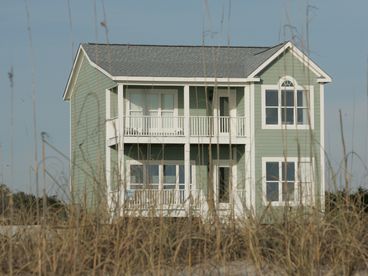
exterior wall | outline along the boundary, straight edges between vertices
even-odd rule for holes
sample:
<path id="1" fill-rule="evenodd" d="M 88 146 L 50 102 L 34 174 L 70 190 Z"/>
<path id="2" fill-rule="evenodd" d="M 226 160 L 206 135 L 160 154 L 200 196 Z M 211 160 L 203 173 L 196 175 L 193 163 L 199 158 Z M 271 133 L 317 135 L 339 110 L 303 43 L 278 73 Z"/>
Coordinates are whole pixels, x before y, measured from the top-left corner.
<path id="1" fill-rule="evenodd" d="M 244 89 L 243 87 L 240 87 L 236 88 L 236 115 L 239 117 L 245 116 L 244 103 Z"/>
<path id="2" fill-rule="evenodd" d="M 120 177 L 119 163 L 118 156 L 118 147 L 116 144 L 114 147 L 110 147 L 110 170 L 111 178 L 110 176 L 111 186 L 111 191 L 115 191 L 119 189 L 118 185 Z"/>
<path id="3" fill-rule="evenodd" d="M 206 100 L 206 98 L 205 87 L 190 87 L 190 114 L 193 116 L 205 116 L 209 115 L 207 110 L 208 100 Z"/>
<path id="4" fill-rule="evenodd" d="M 244 116 L 244 87 L 230 87 L 232 88 L 225 87 L 221 87 L 213 88 L 215 87 L 194 86 L 190 86 L 190 112 L 191 116 L 213 116 L 213 107 L 210 105 L 214 102 L 209 99 L 215 97 L 217 92 L 226 92 L 230 94 L 235 97 L 236 116 Z M 206 88 L 207 90 L 207 101 L 206 98 Z"/>
<path id="5" fill-rule="evenodd" d="M 289 52 L 287 52 L 262 72 L 260 76 L 261 80 L 261 84 L 255 84 L 254 107 L 255 112 L 254 116 L 255 134 L 254 138 L 255 146 L 255 196 L 255 201 L 256 213 L 260 214 L 265 207 L 263 201 L 262 180 L 262 157 L 282 157 L 286 156 L 293 157 L 313 157 L 315 166 L 315 177 L 314 195 L 320 195 L 320 150 L 319 146 L 320 134 L 320 100 L 319 89 L 320 85 L 317 82 L 317 76 L 310 71 L 297 59 Z M 314 130 L 304 129 L 293 130 L 271 129 L 262 129 L 262 94 L 261 85 L 277 85 L 282 76 L 292 76 L 298 83 L 298 85 L 314 85 Z"/>
<path id="6" fill-rule="evenodd" d="M 105 122 L 105 89 L 114 86 L 115 83 L 89 64 L 85 57 L 81 63 L 73 91 L 70 101 L 71 115 L 71 157 L 72 161 L 71 178 L 72 194 L 74 202 L 79 203 L 89 208 L 94 207 L 104 197 L 106 184 L 105 175 L 105 141 L 106 137 Z"/>

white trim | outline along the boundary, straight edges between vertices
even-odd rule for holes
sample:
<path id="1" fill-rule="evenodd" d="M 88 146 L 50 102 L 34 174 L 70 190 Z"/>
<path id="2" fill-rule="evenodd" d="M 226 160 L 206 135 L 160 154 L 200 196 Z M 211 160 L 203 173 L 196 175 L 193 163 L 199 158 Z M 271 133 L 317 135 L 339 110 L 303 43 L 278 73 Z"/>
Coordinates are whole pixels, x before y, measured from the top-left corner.
<path id="1" fill-rule="evenodd" d="M 245 177 L 244 181 L 245 181 L 246 205 L 247 209 L 250 210 L 252 205 L 251 199 L 252 173 L 252 166 L 251 168 L 252 162 L 253 155 L 252 157 L 252 148 L 253 140 L 252 131 L 253 123 L 254 116 L 252 116 L 252 110 L 251 91 L 251 87 L 248 85 L 244 87 L 244 112 L 246 119 L 246 135 L 249 139 L 248 138 L 249 143 L 246 143 L 244 152 L 245 156 Z"/>
<path id="2" fill-rule="evenodd" d="M 73 141 L 72 140 L 72 128 L 73 130 L 72 123 L 72 104 L 73 103 L 69 102 L 69 139 L 70 137 L 69 142 L 70 143 L 69 150 L 69 190 L 71 197 L 72 201 L 74 200 L 75 193 L 74 195 L 73 193 L 73 189 L 72 185 L 75 185 L 72 182 L 74 175 L 73 164 L 74 160 L 73 155 L 74 157 L 72 150 Z M 74 204 L 75 202 L 72 202 Z"/>
<path id="3" fill-rule="evenodd" d="M 117 93 L 118 109 L 117 114 L 118 112 L 118 127 L 117 125 L 119 137 L 118 138 L 118 162 L 120 177 L 123 185 L 119 185 L 118 188 L 120 201 L 123 201 L 125 197 L 125 192 L 127 185 L 126 186 L 126 181 L 125 158 L 125 154 L 124 135 L 124 131 L 121 131 L 125 128 L 124 127 L 123 115 L 125 111 L 124 108 L 124 84 L 120 83 L 119 83 L 117 87 Z"/>
<path id="4" fill-rule="evenodd" d="M 232 161 L 233 160 L 225 159 L 219 159 L 217 160 L 213 160 L 213 169 L 214 191 L 214 197 L 215 205 L 220 209 L 229 209 L 232 203 L 234 203 L 233 201 L 237 195 L 235 191 L 236 191 L 237 185 L 236 178 L 237 180 L 237 163 Z M 229 196 L 229 203 L 222 203 L 218 202 L 218 192 L 219 188 L 218 169 L 222 167 L 231 169 L 231 179 L 229 179 L 231 182 L 231 188 Z M 232 165 L 229 163 L 233 163 Z"/>
<path id="5" fill-rule="evenodd" d="M 80 48 L 77 53 L 76 57 L 73 64 L 72 70 L 69 76 L 67 84 L 64 91 L 63 98 L 64 101 L 68 101 L 70 100 L 72 96 L 72 91 L 73 93 L 74 89 L 80 70 L 82 66 L 81 66 L 84 61 L 84 57 L 85 59 L 86 55 L 81 55 L 80 52 L 82 52 L 82 49 Z M 76 73 L 74 73 L 74 70 L 76 70 Z"/>
<path id="6" fill-rule="evenodd" d="M 151 82 L 133 81 L 135 82 L 124 81 L 124 83 L 130 86 L 161 86 L 180 87 L 184 87 L 185 85 L 201 87 L 209 87 L 226 88 L 230 86 L 231 87 L 244 87 L 244 85 L 254 82 L 223 82 L 214 81 L 212 82 L 194 82 L 188 81 L 184 82 L 174 82 L 168 81 L 164 82 L 164 81 Z M 254 83 L 260 82 L 260 79 L 255 79 Z"/>
<path id="7" fill-rule="evenodd" d="M 300 179 L 298 179 L 299 171 L 298 162 L 303 163 L 311 163 L 311 168 L 310 172 L 312 175 L 308 177 L 310 177 L 311 183 L 311 194 L 312 198 L 309 200 L 304 196 L 302 199 L 303 204 L 310 205 L 314 205 L 316 195 L 314 190 L 315 186 L 314 175 L 314 158 L 306 157 L 262 157 L 262 200 L 264 207 L 271 203 L 271 206 L 286 206 L 284 205 L 293 206 L 298 206 L 300 202 L 299 193 Z M 295 167 L 294 186 L 294 200 L 286 202 L 284 201 L 280 201 L 268 202 L 266 198 L 266 162 L 279 162 L 279 180 L 274 182 L 282 183 L 282 166 L 280 166 L 280 162 L 292 162 L 295 164 L 294 169 Z M 282 193 L 282 185 L 279 185 L 279 199 Z"/>
<path id="8" fill-rule="evenodd" d="M 111 181 L 111 149 L 107 144 L 106 147 L 106 157 L 105 164 L 106 176 L 107 190 L 107 194 L 108 206 L 110 210 L 113 210 L 112 194 Z"/>
<path id="9" fill-rule="evenodd" d="M 290 52 L 315 74 L 319 77 L 317 82 L 322 82 L 327 83 L 332 81 L 330 76 L 326 73 L 309 58 L 301 51 L 294 45 L 290 42 L 288 42 L 268 59 L 254 71 L 247 77 L 251 79 L 254 78 L 263 70 L 270 64 L 279 56 L 288 49 L 290 49 Z"/>
<path id="10" fill-rule="evenodd" d="M 312 85 L 301 86 L 297 82 L 293 77 L 289 76 L 282 76 L 277 84 L 273 85 L 261 85 L 261 111 L 262 119 L 261 117 L 262 125 L 262 129 L 286 129 L 290 130 L 301 129 L 314 129 L 314 93 L 314 86 Z M 285 90 L 294 91 L 294 124 L 282 124 L 281 109 L 281 90 Z M 266 123 L 266 90 L 274 90 L 278 91 L 278 107 L 277 105 L 278 113 L 278 124 L 271 125 Z M 306 124 L 297 124 L 297 91 L 301 91 L 299 90 L 309 91 L 309 104 L 307 101 L 306 105 L 308 109 L 308 113 L 310 114 L 310 126 L 308 120 Z M 294 87 L 289 88 L 282 88 L 281 85 L 285 80 L 289 80 L 293 82 Z"/>
<path id="11" fill-rule="evenodd" d="M 70 99 L 69 93 L 70 95 L 69 88 L 72 78 L 74 77 L 74 71 L 77 65 L 79 58 L 79 57 L 81 50 L 81 48 L 83 47 L 79 46 L 78 50 L 73 62 L 72 69 L 68 78 L 68 80 L 66 86 L 64 90 L 63 96 L 63 100 L 66 101 Z M 78 76 L 78 73 L 77 74 Z"/>
<path id="12" fill-rule="evenodd" d="M 325 209 L 325 123 L 324 102 L 324 84 L 320 84 L 320 92 L 319 90 L 320 96 L 320 154 L 321 170 L 320 175 L 321 173 L 320 188 L 320 198 L 321 208 L 323 212 Z"/>
<path id="13" fill-rule="evenodd" d="M 225 83 L 223 84 L 232 83 L 237 83 L 242 84 L 252 82 L 259 82 L 260 78 L 255 77 L 249 78 L 215 78 L 211 77 L 207 78 L 201 77 L 144 77 L 138 76 L 140 77 L 132 76 L 111 76 L 110 74 L 112 80 L 117 81 L 132 82 L 153 83 L 162 82 L 164 83 L 171 82 L 183 84 L 192 83 Z M 96 64 L 96 68 L 98 67 Z"/>
<path id="14" fill-rule="evenodd" d="M 186 138 L 185 136 L 184 153 L 184 172 L 185 182 L 184 180 L 186 193 L 188 196 L 190 192 L 190 153 L 191 155 L 190 148 L 190 117 L 189 119 L 190 113 L 190 87 L 187 85 L 185 85 L 183 90 L 184 104 L 184 131 Z M 190 201 L 188 201 L 187 204 L 187 209 L 189 212 L 190 205 Z"/>
<path id="15" fill-rule="evenodd" d="M 255 135 L 255 115 L 254 117 L 255 111 L 255 85 L 251 83 L 250 88 L 250 99 L 251 97 L 250 105 L 251 111 L 250 111 L 252 115 L 250 120 L 251 126 L 251 133 L 250 135 L 251 139 L 250 143 L 251 151 L 251 156 L 250 160 L 251 164 L 251 173 L 250 177 L 251 185 L 251 192 L 250 190 L 251 196 L 251 208 L 250 208 L 253 212 L 254 215 L 256 215 L 256 186 L 255 159 L 255 142 L 256 144 Z"/>

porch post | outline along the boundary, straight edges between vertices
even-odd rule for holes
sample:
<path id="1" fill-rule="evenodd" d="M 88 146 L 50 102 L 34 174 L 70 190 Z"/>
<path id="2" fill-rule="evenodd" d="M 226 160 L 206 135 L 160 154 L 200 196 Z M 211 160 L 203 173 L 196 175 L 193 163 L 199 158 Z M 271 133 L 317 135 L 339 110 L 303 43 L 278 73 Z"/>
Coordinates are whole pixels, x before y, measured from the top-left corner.
<path id="1" fill-rule="evenodd" d="M 186 198 L 189 198 L 190 192 L 190 104 L 189 85 L 185 85 L 184 88 L 184 132 L 185 136 L 184 155 L 184 159 L 185 179 L 185 192 Z M 187 211 L 189 211 L 189 200 L 186 205 Z"/>
<path id="2" fill-rule="evenodd" d="M 106 142 L 105 164 L 106 181 L 107 189 L 107 194 L 108 206 L 109 210 L 113 210 L 113 206 L 114 202 L 112 202 L 113 196 L 112 198 L 111 189 L 111 154 L 111 150 L 107 143 Z M 106 89 L 105 91 L 106 109 L 106 123 L 110 118 L 110 89 Z M 106 124 L 106 136 L 108 132 L 107 128 L 107 122 Z M 107 136 L 106 138 L 105 136 L 105 138 L 107 142 Z"/>
<path id="3" fill-rule="evenodd" d="M 120 193 L 119 194 L 119 210 L 124 202 L 125 191 L 127 187 L 125 171 L 124 145 L 124 132 L 125 112 L 124 97 L 123 93 L 124 89 L 124 85 L 120 83 L 118 85 L 118 126 L 119 128 L 117 140 L 118 146 L 118 160 L 120 171 L 120 175 L 121 181 L 123 185 L 118 185 Z"/>

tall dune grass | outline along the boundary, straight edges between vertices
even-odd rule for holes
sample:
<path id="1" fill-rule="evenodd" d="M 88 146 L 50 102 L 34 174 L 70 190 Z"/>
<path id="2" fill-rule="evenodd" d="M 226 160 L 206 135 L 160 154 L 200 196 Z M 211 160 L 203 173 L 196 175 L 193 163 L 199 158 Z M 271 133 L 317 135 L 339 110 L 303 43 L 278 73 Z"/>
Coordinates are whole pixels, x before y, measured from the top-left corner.
<path id="1" fill-rule="evenodd" d="M 340 193 L 328 198 L 326 210 L 323 214 L 317 210 L 307 211 L 300 209 L 290 213 L 286 208 L 283 220 L 278 223 L 263 223 L 261 216 L 256 218 L 203 220 L 197 217 L 171 218 L 157 216 L 144 218 L 124 217 L 110 221 L 108 216 L 84 212 L 74 206 L 68 206 L 67 216 L 59 214 L 65 210 L 49 206 L 45 218 L 41 218 L 41 224 L 30 228 L 20 228 L 12 235 L 6 226 L 1 226 L 0 245 L 0 274 L 18 274 L 97 275 L 129 275 L 140 274 L 149 275 L 192 274 L 234 274 L 234 270 L 262 274 L 314 275 L 325 274 L 351 275 L 358 271 L 368 271 L 368 216 L 356 201 L 345 202 L 344 195 Z M 34 224 L 32 210 L 20 207 L 16 209 L 11 203 L 8 208 L 13 208 L 12 224 Z"/>

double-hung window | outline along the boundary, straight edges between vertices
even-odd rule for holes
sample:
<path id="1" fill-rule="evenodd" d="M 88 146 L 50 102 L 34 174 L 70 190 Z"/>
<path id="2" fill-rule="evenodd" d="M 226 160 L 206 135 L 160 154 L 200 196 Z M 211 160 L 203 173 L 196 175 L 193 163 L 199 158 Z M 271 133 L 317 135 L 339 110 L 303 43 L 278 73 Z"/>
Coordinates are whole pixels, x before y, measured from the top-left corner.
<path id="1" fill-rule="evenodd" d="M 129 168 L 130 176 L 130 189 L 134 190 L 137 189 L 159 189 L 161 181 L 162 183 L 162 189 L 167 190 L 174 189 L 185 190 L 185 172 L 184 165 L 177 162 L 164 163 L 164 164 L 157 162 L 140 163 L 135 162 L 131 163 Z M 192 164 L 190 167 L 190 189 L 192 189 L 193 176 L 192 173 Z"/>
<path id="2" fill-rule="evenodd" d="M 312 177 L 313 174 L 312 165 L 309 158 L 304 158 L 300 159 L 296 158 L 263 158 L 263 176 L 264 180 L 263 185 L 264 202 L 267 204 L 271 203 L 271 205 L 283 205 L 287 204 L 294 205 L 298 203 L 301 199 L 304 204 L 309 204 L 312 200 L 312 186 L 313 188 Z"/>
<path id="3" fill-rule="evenodd" d="M 295 198 L 295 162 L 289 162 L 271 161 L 265 163 L 266 169 L 266 202 L 293 202 Z"/>
<path id="4" fill-rule="evenodd" d="M 299 86 L 296 81 L 290 78 L 281 78 L 279 85 L 262 85 L 263 112 L 262 125 L 264 129 L 281 128 L 281 126 L 286 126 L 289 128 L 308 128 L 310 123 L 313 129 L 313 86 Z"/>

